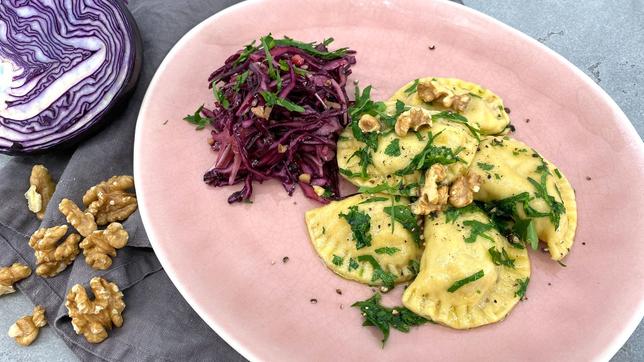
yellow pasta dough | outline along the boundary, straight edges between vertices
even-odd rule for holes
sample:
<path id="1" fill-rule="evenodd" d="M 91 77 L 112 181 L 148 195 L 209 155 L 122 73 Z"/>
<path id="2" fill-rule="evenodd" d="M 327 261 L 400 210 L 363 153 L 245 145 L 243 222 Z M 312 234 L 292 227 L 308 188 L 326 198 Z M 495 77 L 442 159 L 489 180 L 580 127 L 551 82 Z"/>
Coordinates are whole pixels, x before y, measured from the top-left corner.
<path id="1" fill-rule="evenodd" d="M 401 212 L 410 214 L 408 198 L 379 194 L 369 195 L 359 194 L 306 212 L 305 219 L 313 246 L 328 268 L 344 278 L 371 285 L 388 285 L 409 280 L 415 275 L 415 266 L 421 256 L 420 237 L 420 227 L 413 216 L 412 222 L 415 227 L 411 232 L 397 220 L 392 221 L 391 212 L 387 213 L 392 207 Z M 358 231 L 360 240 L 356 238 L 354 231 Z M 364 223 L 367 215 L 369 223 Z"/>
<path id="2" fill-rule="evenodd" d="M 422 127 L 417 133 L 409 132 L 406 136 L 400 137 L 392 131 L 378 136 L 378 145 L 375 151 L 368 149 L 366 144 L 354 138 L 350 125 L 344 130 L 337 144 L 338 148 L 337 155 L 338 165 L 344 178 L 357 186 L 372 187 L 385 184 L 390 186 L 386 193 L 417 196 L 419 191 L 417 186 L 421 176 L 421 172 L 417 170 L 402 176 L 400 170 L 404 169 L 411 163 L 415 156 L 422 152 L 430 140 L 430 132 L 433 137 L 432 145 L 436 147 L 447 147 L 459 160 L 447 165 L 447 176 L 445 183 L 450 183 L 458 177 L 466 172 L 475 154 L 478 141 L 469 129 L 462 124 L 443 119 L 433 120 L 432 127 Z M 360 175 L 362 170 L 358 154 L 362 149 L 370 153 L 372 161 L 367 167 L 365 175 Z M 393 142 L 397 142 L 400 151 L 399 155 L 386 154 L 387 147 Z M 396 192 L 391 189 L 403 189 Z"/>
<path id="3" fill-rule="evenodd" d="M 547 244 L 552 260 L 561 260 L 567 255 L 573 245 L 577 221 L 577 211 L 574 190 L 562 172 L 551 163 L 543 158 L 534 150 L 520 141 L 507 137 L 489 137 L 482 140 L 469 172 L 480 175 L 483 181 L 479 192 L 474 195 L 475 199 L 486 202 L 501 200 L 527 193 L 529 197 L 526 208 L 522 202 L 517 201 L 516 212 L 521 219 L 533 218 L 538 238 Z M 545 216 L 534 216 L 535 211 Z M 534 210 L 531 216 L 530 209 Z"/>
<path id="4" fill-rule="evenodd" d="M 491 225 L 488 217 L 478 208 L 468 206 L 467 211 L 448 221 L 445 211 L 434 217 L 426 217 L 424 234 L 426 244 L 421 261 L 419 274 L 403 293 L 403 304 L 412 311 L 435 322 L 457 329 L 466 329 L 496 322 L 504 318 L 524 294 L 530 275 L 530 265 L 526 249 L 515 248 Z M 502 257 L 493 258 L 493 253 L 499 253 Z"/>
<path id="5" fill-rule="evenodd" d="M 431 83 L 437 88 L 458 96 L 467 95 L 469 98 L 469 103 L 465 109 L 459 113 L 466 117 L 471 124 L 480 129 L 481 133 L 485 135 L 492 135 L 499 134 L 504 131 L 510 122 L 509 115 L 505 112 L 502 99 L 491 91 L 477 84 L 454 78 L 427 77 L 417 80 L 421 82 Z M 412 91 L 416 81 L 411 81 L 395 92 L 390 101 L 400 100 L 407 104 L 414 106 L 421 106 L 431 110 L 443 111 L 448 109 L 437 101 L 429 103 L 423 101 L 418 95 L 418 91 Z"/>

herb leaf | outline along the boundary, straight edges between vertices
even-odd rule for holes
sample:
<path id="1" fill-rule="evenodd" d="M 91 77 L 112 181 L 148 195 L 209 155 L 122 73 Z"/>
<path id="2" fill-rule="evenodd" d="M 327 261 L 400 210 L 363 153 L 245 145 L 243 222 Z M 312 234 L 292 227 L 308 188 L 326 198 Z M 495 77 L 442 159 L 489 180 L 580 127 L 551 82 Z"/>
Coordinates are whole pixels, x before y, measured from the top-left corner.
<path id="1" fill-rule="evenodd" d="M 385 148 L 384 153 L 389 156 L 394 156 L 392 157 L 400 156 L 401 153 L 399 143 L 399 139 L 397 138 L 393 140 L 392 140 L 389 145 Z"/>
<path id="2" fill-rule="evenodd" d="M 459 217 L 465 214 L 474 212 L 481 211 L 476 205 L 473 203 L 461 208 L 456 208 L 450 205 L 448 207 L 444 212 L 446 217 L 446 222 L 450 223 L 454 223 Z"/>
<path id="3" fill-rule="evenodd" d="M 386 197 L 372 197 L 359 203 L 360 204 L 364 204 L 383 201 L 387 201 L 390 199 Z"/>
<path id="4" fill-rule="evenodd" d="M 409 95 L 416 92 L 419 83 L 419 79 L 415 79 L 412 85 L 404 90 L 405 95 Z"/>
<path id="5" fill-rule="evenodd" d="M 196 129 L 199 130 L 203 129 L 206 125 L 210 124 L 211 120 L 210 118 L 204 117 L 201 116 L 201 110 L 203 109 L 203 105 L 202 105 L 195 111 L 193 115 L 188 115 L 182 119 L 188 122 L 197 126 Z"/>
<path id="6" fill-rule="evenodd" d="M 243 84 L 247 81 L 247 79 L 250 74 L 250 70 L 247 70 L 237 76 L 236 81 L 233 87 L 233 91 L 238 92 Z"/>
<path id="7" fill-rule="evenodd" d="M 403 186 L 402 181 L 396 186 L 385 183 L 379 184 L 375 186 L 369 187 L 365 186 L 359 187 L 358 192 L 362 193 L 366 193 L 370 194 L 383 192 L 388 193 L 406 195 L 410 195 L 412 190 L 418 187 L 418 183 L 413 183 Z M 339 171 L 342 173 L 342 170 Z"/>
<path id="8" fill-rule="evenodd" d="M 383 286 L 389 289 L 393 288 L 395 284 L 396 276 L 390 272 L 384 271 L 380 265 L 375 258 L 371 255 L 361 255 L 357 257 L 358 261 L 370 263 L 373 269 L 372 282 L 375 282 L 381 279 Z"/>
<path id="9" fill-rule="evenodd" d="M 380 247 L 382 248 L 375 249 L 375 253 L 378 254 L 383 254 L 392 255 L 400 251 L 400 249 L 395 247 Z"/>
<path id="10" fill-rule="evenodd" d="M 463 222 L 463 225 L 471 228 L 469 236 L 463 240 L 467 243 L 474 243 L 479 236 L 491 241 L 494 242 L 495 239 L 484 233 L 494 228 L 494 224 L 486 224 L 476 220 L 467 220 Z"/>
<path id="11" fill-rule="evenodd" d="M 366 247 L 371 246 L 372 237 L 370 233 L 371 221 L 371 217 L 367 214 L 358 210 L 357 206 L 351 206 L 347 214 L 340 213 L 338 217 L 344 218 L 350 226 L 352 230 L 353 237 L 356 242 L 356 249 L 360 249 Z"/>
<path id="12" fill-rule="evenodd" d="M 526 242 L 531 246 L 533 250 L 537 250 L 539 241 L 534 222 L 532 219 L 522 219 L 516 216 L 514 225 L 513 230 L 520 239 Z"/>
<path id="13" fill-rule="evenodd" d="M 494 165 L 486 163 L 481 162 L 477 162 L 478 167 L 485 171 L 491 171 L 494 167 Z"/>
<path id="14" fill-rule="evenodd" d="M 350 258 L 348 266 L 348 269 L 349 271 L 357 269 L 359 266 L 358 262 L 355 259 L 351 258 Z"/>
<path id="15" fill-rule="evenodd" d="M 515 296 L 521 298 L 519 299 L 524 299 L 527 291 L 527 289 L 530 279 L 531 278 L 527 277 L 523 280 L 519 279 L 516 279 L 517 285 L 518 287 L 516 293 L 515 291 Z"/>
<path id="16" fill-rule="evenodd" d="M 421 242 L 420 235 L 420 228 L 417 223 L 418 221 L 417 216 L 413 214 L 408 206 L 404 205 L 396 205 L 394 206 L 384 207 L 384 212 L 392 217 L 401 224 L 402 224 L 405 229 L 409 231 L 412 235 L 416 244 L 420 246 Z"/>
<path id="17" fill-rule="evenodd" d="M 253 40 L 251 43 L 246 45 L 243 50 L 233 64 L 233 66 L 235 66 L 242 63 L 247 60 L 250 55 L 259 49 L 258 47 L 254 45 L 256 41 L 257 40 Z"/>
<path id="18" fill-rule="evenodd" d="M 354 152 L 350 157 L 349 160 L 355 156 L 358 156 L 359 160 L 359 165 L 361 169 L 360 176 L 362 178 L 369 178 L 367 171 L 368 166 L 373 163 L 372 154 L 368 147 L 363 147 Z"/>
<path id="19" fill-rule="evenodd" d="M 366 300 L 355 302 L 352 307 L 360 308 L 361 313 L 365 319 L 362 326 L 376 326 L 383 334 L 382 344 L 383 348 L 389 336 L 391 327 L 404 333 L 409 333 L 411 326 L 418 326 L 432 321 L 415 314 L 403 306 L 391 308 L 385 307 L 380 304 L 381 296 L 379 293 L 375 293 L 372 297 Z"/>
<path id="20" fill-rule="evenodd" d="M 348 52 L 348 48 L 340 48 L 332 52 L 328 51 L 321 51 L 316 48 L 317 44 L 315 42 L 307 43 L 302 42 L 292 39 L 288 37 L 284 37 L 284 39 L 276 39 L 273 41 L 274 45 L 285 46 L 289 46 L 301 49 L 306 52 L 312 55 L 326 60 L 330 59 L 339 58 L 343 56 Z M 323 45 L 327 46 L 335 39 L 329 38 L 324 40 Z"/>
<path id="21" fill-rule="evenodd" d="M 449 111 L 444 111 L 439 113 L 432 115 L 432 120 L 443 119 L 465 125 L 478 142 L 480 142 L 480 129 L 474 127 L 469 123 L 467 118 L 457 113 Z"/>
<path id="22" fill-rule="evenodd" d="M 515 268 L 515 267 L 514 263 L 515 259 L 510 258 L 505 249 L 506 248 L 502 248 L 500 252 L 495 249 L 495 247 L 492 247 L 488 249 L 488 251 L 494 264 L 497 265 L 503 265 L 511 268 Z"/>
<path id="23" fill-rule="evenodd" d="M 260 92 L 260 93 L 264 99 L 267 105 L 272 107 L 276 105 L 280 106 L 290 111 L 302 113 L 306 110 L 301 106 L 294 103 L 286 99 L 278 97 L 277 94 L 266 91 Z"/>
<path id="24" fill-rule="evenodd" d="M 213 93 L 217 101 L 224 109 L 228 109 L 230 105 L 228 100 L 225 96 L 222 90 L 216 86 L 215 82 L 214 82 L 210 85 L 212 85 Z"/>
<path id="25" fill-rule="evenodd" d="M 463 279 L 459 280 L 454 283 L 448 288 L 448 292 L 452 293 L 454 292 L 463 286 L 467 284 L 475 281 L 483 277 L 484 276 L 484 272 L 485 271 L 481 270 Z"/>
<path id="26" fill-rule="evenodd" d="M 282 82 L 281 77 L 278 70 L 275 69 L 273 64 L 274 60 L 270 52 L 271 49 L 275 46 L 275 42 L 270 33 L 267 35 L 260 38 L 260 41 L 265 54 L 266 61 L 268 64 L 268 74 L 270 78 L 276 80 L 277 84 L 277 89 L 281 90 L 282 86 Z"/>
<path id="27" fill-rule="evenodd" d="M 443 146 L 434 146 L 433 143 L 434 139 L 440 134 L 440 132 L 434 135 L 430 132 L 428 135 L 429 139 L 421 152 L 413 157 L 408 166 L 395 172 L 395 175 L 402 176 L 410 174 L 417 170 L 423 170 L 428 168 L 437 163 L 445 165 L 451 164 L 461 160 L 457 155 L 461 149 L 455 152 L 450 148 Z"/>
<path id="28" fill-rule="evenodd" d="M 339 256 L 333 254 L 332 263 L 337 266 L 341 266 L 343 263 L 343 258 Z"/>

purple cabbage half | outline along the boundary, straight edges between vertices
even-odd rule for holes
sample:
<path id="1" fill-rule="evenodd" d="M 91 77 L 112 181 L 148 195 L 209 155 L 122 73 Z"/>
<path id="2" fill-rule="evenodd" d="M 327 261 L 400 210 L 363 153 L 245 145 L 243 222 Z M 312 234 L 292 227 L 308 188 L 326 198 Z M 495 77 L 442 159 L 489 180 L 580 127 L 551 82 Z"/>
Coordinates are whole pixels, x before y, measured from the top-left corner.
<path id="1" fill-rule="evenodd" d="M 274 39 L 269 35 L 262 38 L 259 44 L 250 44 L 227 59 L 224 65 L 212 73 L 208 81 L 214 92 L 216 100 L 213 108 L 201 107 L 200 112 L 212 126 L 213 150 L 218 151 L 215 163 L 204 175 L 204 182 L 214 186 L 225 186 L 241 183 L 244 187 L 227 198 L 230 203 L 250 200 L 254 183 L 272 179 L 280 181 L 287 193 L 291 196 L 298 184 L 307 197 L 325 203 L 339 196 L 336 144 L 339 134 L 349 122 L 347 111 L 349 101 L 345 89 L 351 66 L 355 63 L 354 51 L 343 48 L 331 52 L 327 47 L 332 38 L 320 43 L 303 43 L 289 38 Z M 272 107 L 268 119 L 261 114 L 267 107 Z"/>
<path id="2" fill-rule="evenodd" d="M 141 66 L 141 41 L 135 22 L 122 0 L 1 0 L 0 5 L 0 153 L 26 154 L 44 151 L 63 144 L 71 144 L 99 124 L 109 119 L 105 114 L 135 86 Z"/>

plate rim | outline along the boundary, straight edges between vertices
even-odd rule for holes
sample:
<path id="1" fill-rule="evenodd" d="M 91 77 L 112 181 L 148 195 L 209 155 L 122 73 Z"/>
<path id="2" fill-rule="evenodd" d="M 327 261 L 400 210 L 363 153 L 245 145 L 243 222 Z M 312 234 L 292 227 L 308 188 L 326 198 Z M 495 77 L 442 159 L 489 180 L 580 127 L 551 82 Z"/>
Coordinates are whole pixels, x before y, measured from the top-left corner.
<path id="1" fill-rule="evenodd" d="M 623 111 L 610 95 L 587 75 L 565 57 L 521 31 L 471 7 L 447 0 L 429 0 L 442 6 L 451 7 L 451 11 L 463 12 L 468 16 L 476 17 L 515 35 L 523 42 L 531 44 L 550 56 L 573 73 L 590 89 L 604 99 L 622 128 L 625 139 L 635 139 L 640 137 L 633 124 Z M 151 245 L 164 270 L 174 285 L 189 305 L 208 326 L 227 343 L 245 358 L 251 360 L 263 360 L 230 334 L 214 319 L 208 318 L 207 314 L 197 302 L 192 299 L 191 294 L 187 287 L 183 285 L 171 267 L 167 257 L 167 253 L 158 245 L 154 229 L 146 226 L 152 225 L 150 217 L 145 207 L 145 194 L 139 190 L 136 196 L 140 199 L 139 208 L 142 222 Z M 133 164 L 134 178 L 138 179 L 141 174 L 141 166 L 140 157 L 142 124 L 141 120 L 146 113 L 141 111 L 147 108 L 151 98 L 150 90 L 156 87 L 161 74 L 181 48 L 210 23 L 216 21 L 220 18 L 246 7 L 251 7 L 258 3 L 272 1 L 270 0 L 246 0 L 232 5 L 213 14 L 200 22 L 192 28 L 177 41 L 161 62 L 147 88 L 139 110 L 135 132 L 133 155 Z M 610 360 L 626 342 L 644 318 L 644 299 L 642 299 L 633 315 L 622 330 L 609 341 L 603 350 L 595 359 L 599 360 Z M 640 142 L 638 147 L 640 154 L 644 154 L 644 143 Z M 371 2 L 382 2 L 387 0 L 371 0 Z"/>

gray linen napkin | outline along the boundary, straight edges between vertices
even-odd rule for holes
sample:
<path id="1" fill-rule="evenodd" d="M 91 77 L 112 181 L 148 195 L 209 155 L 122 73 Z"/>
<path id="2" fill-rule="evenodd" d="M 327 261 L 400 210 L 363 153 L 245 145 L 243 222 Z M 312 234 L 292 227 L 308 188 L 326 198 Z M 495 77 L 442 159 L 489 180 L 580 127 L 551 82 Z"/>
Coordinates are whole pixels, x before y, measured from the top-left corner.
<path id="1" fill-rule="evenodd" d="M 137 211 L 123 224 L 131 236 L 128 246 L 118 252 L 112 267 L 106 271 L 95 271 L 88 267 L 81 254 L 73 265 L 56 277 L 44 279 L 34 274 L 18 284 L 18 288 L 34 303 L 45 307 L 50 326 L 82 360 L 112 361 L 129 360 L 244 360 L 241 356 L 230 347 L 197 316 L 171 283 L 153 252 Z M 144 61 L 140 81 L 129 101 L 116 111 L 106 128 L 74 149 L 33 157 L 14 157 L 0 171 L 0 266 L 19 261 L 35 267 L 34 253 L 27 243 L 29 237 L 38 227 L 60 225 L 66 221 L 56 208 L 60 200 L 66 196 L 80 205 L 83 192 L 89 187 L 113 175 L 126 174 L 132 175 L 132 155 L 135 124 L 141 102 L 153 74 L 171 47 L 190 29 L 204 19 L 238 1 L 192 0 L 129 0 L 129 8 L 137 21 L 143 39 Z M 103 276 L 119 285 L 125 296 L 124 326 L 111 331 L 108 339 L 97 345 L 88 344 L 83 337 L 75 334 L 63 303 L 67 292 L 76 282 L 86 285 L 93 276 Z M 42 224 L 32 213 L 28 212 L 23 194 L 27 188 L 31 167 L 38 163 L 45 164 L 58 184 Z"/>

